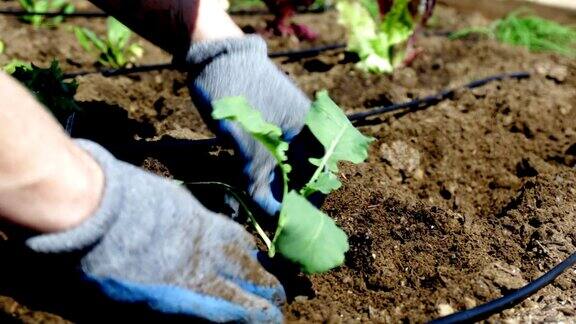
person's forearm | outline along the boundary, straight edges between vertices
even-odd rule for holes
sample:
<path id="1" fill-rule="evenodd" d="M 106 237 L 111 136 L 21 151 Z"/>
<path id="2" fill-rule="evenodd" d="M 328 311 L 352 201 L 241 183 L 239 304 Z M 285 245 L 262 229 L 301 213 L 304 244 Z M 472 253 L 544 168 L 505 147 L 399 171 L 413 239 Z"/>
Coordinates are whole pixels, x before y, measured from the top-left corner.
<path id="1" fill-rule="evenodd" d="M 103 177 L 99 166 L 83 151 L 76 146 L 65 134 L 54 119 L 35 99 L 30 93 L 8 75 L 0 72 L 0 220 L 4 220 L 36 230 L 47 232 L 62 230 L 79 224 L 96 209 L 103 186 Z"/>
<path id="2" fill-rule="evenodd" d="M 214 0 L 90 0 L 96 5 L 117 18 L 143 37 L 172 54 L 176 56 L 184 56 L 192 41 L 208 40 L 242 36 L 242 32 L 235 24 L 218 2 Z"/>

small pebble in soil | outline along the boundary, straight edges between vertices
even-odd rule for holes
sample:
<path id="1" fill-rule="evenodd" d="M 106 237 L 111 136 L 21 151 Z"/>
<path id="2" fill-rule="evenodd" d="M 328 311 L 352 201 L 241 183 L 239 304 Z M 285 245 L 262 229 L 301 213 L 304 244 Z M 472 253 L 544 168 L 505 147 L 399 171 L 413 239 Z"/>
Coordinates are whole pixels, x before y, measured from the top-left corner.
<path id="1" fill-rule="evenodd" d="M 439 304 L 437 307 L 439 316 L 447 316 L 454 313 L 455 312 L 454 308 L 451 305 L 447 304 Z"/>
<path id="2" fill-rule="evenodd" d="M 476 300 L 470 297 L 466 296 L 463 300 L 464 304 L 465 305 L 467 309 L 469 309 L 473 308 L 477 306 L 477 304 Z"/>
<path id="3" fill-rule="evenodd" d="M 308 300 L 308 297 L 303 295 L 299 295 L 301 296 L 297 296 L 293 299 L 297 302 L 304 302 Z"/>
<path id="4" fill-rule="evenodd" d="M 380 147 L 381 158 L 385 161 L 389 163 L 392 168 L 400 172 L 403 177 L 413 177 L 419 168 L 421 159 L 420 152 L 416 149 L 410 146 L 406 142 L 400 141 L 395 141 L 390 144 L 384 142 Z"/>

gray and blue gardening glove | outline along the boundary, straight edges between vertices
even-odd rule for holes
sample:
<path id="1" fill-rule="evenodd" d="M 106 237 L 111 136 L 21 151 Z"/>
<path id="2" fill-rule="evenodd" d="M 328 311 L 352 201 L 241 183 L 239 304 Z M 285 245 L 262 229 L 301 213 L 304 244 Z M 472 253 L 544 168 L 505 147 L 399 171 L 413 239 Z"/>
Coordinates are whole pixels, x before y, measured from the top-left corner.
<path id="1" fill-rule="evenodd" d="M 99 163 L 105 174 L 105 188 L 99 208 L 90 218 L 76 228 L 58 233 L 35 236 L 26 241 L 27 246 L 35 252 L 58 255 L 83 253 L 79 266 L 82 276 L 98 287 L 111 298 L 120 302 L 145 304 L 157 311 L 173 315 L 184 315 L 216 322 L 281 323 L 283 319 L 281 312 L 277 306 L 285 300 L 284 290 L 275 277 L 265 271 L 256 260 L 256 247 L 252 237 L 238 224 L 203 207 L 192 195 L 179 185 L 117 160 L 103 148 L 91 142 L 79 140 L 77 144 L 87 151 Z"/>
<path id="2" fill-rule="evenodd" d="M 261 112 L 265 120 L 279 126 L 283 131 L 285 140 L 289 141 L 301 132 L 307 114 L 310 108 L 311 102 L 301 90 L 282 72 L 274 64 L 268 57 L 266 42 L 260 36 L 246 36 L 241 38 L 233 38 L 215 41 L 197 42 L 192 45 L 187 56 L 187 64 L 189 75 L 189 88 L 195 104 L 216 133 L 232 139 L 245 164 L 244 170 L 248 180 L 248 191 L 256 203 L 270 214 L 275 214 L 280 208 L 279 197 L 273 194 L 274 171 L 277 163 L 269 152 L 236 124 L 228 121 L 212 121 L 211 114 L 213 101 L 230 96 L 244 96 L 252 106 Z"/>

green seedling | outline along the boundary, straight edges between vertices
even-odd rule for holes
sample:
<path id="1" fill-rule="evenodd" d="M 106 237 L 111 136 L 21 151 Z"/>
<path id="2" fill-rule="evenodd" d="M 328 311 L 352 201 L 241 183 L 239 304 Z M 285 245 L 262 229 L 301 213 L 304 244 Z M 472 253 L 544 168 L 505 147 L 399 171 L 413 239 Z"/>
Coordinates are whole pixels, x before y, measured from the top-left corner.
<path id="1" fill-rule="evenodd" d="M 101 38 L 89 29 L 81 27 L 77 27 L 73 30 L 79 42 L 86 51 L 94 53 L 98 55 L 98 60 L 102 65 L 114 68 L 120 68 L 125 66 L 129 63 L 133 63 L 143 55 L 143 48 L 139 45 L 135 43 L 130 43 L 131 31 L 116 19 L 110 17 L 107 21 L 107 38 Z"/>
<path id="2" fill-rule="evenodd" d="M 73 112 L 80 111 L 80 108 L 74 99 L 78 85 L 75 81 L 64 81 L 63 74 L 57 61 L 53 61 L 49 68 L 40 68 L 30 63 L 14 60 L 4 67 L 4 70 L 11 75 L 29 89 L 35 96 L 58 120 L 62 122 Z"/>
<path id="3" fill-rule="evenodd" d="M 415 11 L 411 6 L 411 0 L 339 0 L 336 5 L 340 15 L 339 21 L 348 31 L 348 50 L 359 55 L 360 61 L 356 66 L 363 70 L 374 73 L 389 73 L 410 59 L 412 42 L 414 42 L 415 32 L 420 26 L 424 25 L 432 13 L 435 1 L 425 0 L 425 11 Z"/>
<path id="4" fill-rule="evenodd" d="M 337 176 L 339 161 L 362 163 L 367 157 L 369 144 L 373 139 L 366 137 L 354 128 L 340 108 L 330 98 L 325 90 L 318 94 L 306 119 L 306 124 L 325 149 L 324 155 L 309 160 L 317 169 L 306 185 L 298 190 L 289 190 L 291 166 L 287 162 L 287 151 L 290 145 L 282 139 L 282 132 L 280 128 L 265 121 L 259 112 L 250 106 L 246 99 L 239 97 L 224 98 L 213 103 L 214 109 L 212 116 L 218 120 L 226 120 L 236 122 L 248 133 L 271 153 L 280 167 L 283 181 L 283 198 L 277 226 L 273 239 L 268 238 L 259 226 L 255 223 L 258 232 L 268 246 L 271 258 L 277 253 L 300 265 L 305 273 L 315 273 L 327 271 L 342 264 L 344 260 L 344 255 L 348 248 L 347 236 L 335 223 L 332 219 L 309 202 L 306 197 L 316 192 L 328 194 L 342 186 Z"/>
<path id="5" fill-rule="evenodd" d="M 0 54 L 3 54 L 5 49 L 5 46 L 4 41 L 3 43 L 0 39 Z"/>
<path id="6" fill-rule="evenodd" d="M 73 13 L 75 9 L 74 5 L 67 0 L 19 0 L 20 5 L 26 12 L 35 13 L 57 12 L 67 14 Z M 22 15 L 22 20 L 29 23 L 35 27 L 39 27 L 43 26 L 48 27 L 56 27 L 64 20 L 63 16 L 48 17 L 44 15 Z"/>
<path id="7" fill-rule="evenodd" d="M 541 18 L 527 13 L 523 11 L 518 11 L 512 13 L 501 19 L 495 21 L 487 27 L 474 27 L 463 29 L 452 34 L 449 38 L 454 39 L 462 38 L 474 34 L 492 38 L 504 43 L 516 46 L 522 46 L 533 52 L 551 52 L 573 58 L 576 58 L 576 28 L 561 25 L 553 21 Z"/>

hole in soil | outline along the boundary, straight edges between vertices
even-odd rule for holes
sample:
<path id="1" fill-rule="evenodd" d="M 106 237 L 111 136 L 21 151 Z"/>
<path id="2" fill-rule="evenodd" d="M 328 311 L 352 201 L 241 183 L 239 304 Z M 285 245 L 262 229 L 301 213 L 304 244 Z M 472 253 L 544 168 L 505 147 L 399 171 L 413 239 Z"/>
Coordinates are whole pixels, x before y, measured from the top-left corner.
<path id="1" fill-rule="evenodd" d="M 523 160 L 516 164 L 516 174 L 519 178 L 528 177 L 533 177 L 538 175 L 539 173 L 532 165 L 528 159 L 521 159 Z"/>
<path id="2" fill-rule="evenodd" d="M 444 199 L 449 200 L 452 198 L 452 193 L 448 190 L 445 188 L 444 188 L 440 190 L 440 194 Z"/>
<path id="3" fill-rule="evenodd" d="M 440 287 L 441 287 L 445 286 L 443 281 L 441 277 L 440 276 L 436 274 L 436 275 L 429 277 L 425 277 L 424 279 L 420 280 L 420 283 L 421 287 L 427 289 L 436 290 Z"/>
<path id="4" fill-rule="evenodd" d="M 358 63 L 360 60 L 359 56 L 355 53 L 349 52 L 345 52 L 344 54 L 344 58 L 340 61 L 337 63 L 344 65 L 350 63 Z"/>
<path id="5" fill-rule="evenodd" d="M 330 70 L 334 67 L 334 66 L 335 65 L 326 63 L 321 60 L 317 59 L 311 59 L 313 60 L 306 61 L 303 65 L 304 69 L 305 69 L 309 72 L 326 72 Z"/>
<path id="6" fill-rule="evenodd" d="M 511 132 L 514 133 L 521 133 L 528 139 L 532 139 L 534 138 L 534 134 L 532 130 L 524 123 L 521 125 L 513 125 L 510 129 Z"/>
<path id="7" fill-rule="evenodd" d="M 244 33 L 249 34 L 255 34 L 257 31 L 255 27 L 250 25 L 246 25 L 241 28 Z"/>
<path id="8" fill-rule="evenodd" d="M 350 248 L 346 255 L 346 265 L 351 268 L 358 271 L 362 271 L 364 273 L 374 273 L 375 269 L 373 263 L 374 260 L 372 256 L 372 243 L 373 241 L 369 233 L 358 233 L 360 234 L 355 234 L 349 237 L 349 242 Z"/>
<path id="9" fill-rule="evenodd" d="M 258 261 L 263 265 L 265 269 L 276 277 L 283 285 L 287 296 L 288 302 L 292 302 L 297 297 L 304 296 L 310 298 L 314 298 L 315 296 L 311 281 L 304 275 L 296 265 L 278 256 L 271 260 L 265 253 L 258 253 Z"/>
<path id="10" fill-rule="evenodd" d="M 106 103 L 93 101 L 94 102 L 79 102 L 82 111 L 76 114 L 76 120 L 72 132 L 72 137 L 86 138 L 100 143 L 105 142 L 113 142 L 133 140 L 136 135 L 143 138 L 152 137 L 155 133 L 154 127 L 149 124 L 136 121 L 129 118 L 127 111 L 116 105 L 110 105 Z M 104 126 L 106 131 L 102 130 Z"/>
<path id="11" fill-rule="evenodd" d="M 534 218 L 529 219 L 528 224 L 533 227 L 537 228 L 541 226 L 542 225 L 542 221 L 538 218 L 536 217 L 532 217 Z"/>
<path id="12" fill-rule="evenodd" d="M 568 155 L 576 156 L 576 143 L 574 144 L 573 144 L 566 150 L 565 154 Z"/>
<path id="13" fill-rule="evenodd" d="M 177 96 L 180 92 L 182 89 L 186 87 L 186 83 L 182 81 L 178 80 L 174 80 L 172 86 L 172 93 Z"/>

